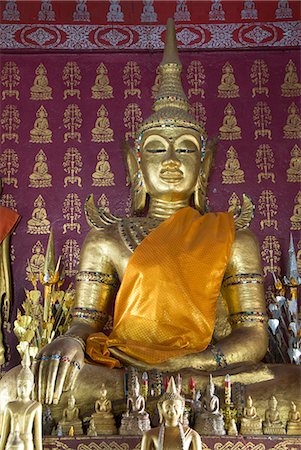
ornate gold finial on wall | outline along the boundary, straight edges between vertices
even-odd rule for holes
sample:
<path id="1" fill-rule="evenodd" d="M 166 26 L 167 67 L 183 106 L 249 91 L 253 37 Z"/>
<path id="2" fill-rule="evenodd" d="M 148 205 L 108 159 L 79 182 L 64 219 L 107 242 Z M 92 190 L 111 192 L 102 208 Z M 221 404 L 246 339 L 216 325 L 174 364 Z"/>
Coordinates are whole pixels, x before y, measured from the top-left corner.
<path id="1" fill-rule="evenodd" d="M 34 200 L 34 208 L 32 213 L 32 217 L 27 222 L 28 227 L 27 228 L 27 232 L 30 234 L 46 234 L 50 233 L 50 222 L 47 218 L 47 214 L 45 201 L 41 194 Z"/>
<path id="2" fill-rule="evenodd" d="M 227 159 L 225 164 L 225 168 L 222 172 L 222 183 L 225 184 L 235 184 L 244 183 L 245 181 L 244 176 L 244 172 L 240 167 L 240 163 L 238 159 L 238 155 L 237 152 L 233 146 L 230 146 L 230 147 L 227 152 Z"/>
<path id="3" fill-rule="evenodd" d="M 205 75 L 204 68 L 201 62 L 197 60 L 193 60 L 189 65 L 187 71 L 187 80 L 190 86 L 191 86 L 188 90 L 188 98 L 190 98 L 194 95 L 199 95 L 202 97 L 200 98 L 205 98 L 205 92 L 203 86 L 205 82 Z"/>
<path id="4" fill-rule="evenodd" d="M 33 85 L 30 89 L 31 96 L 30 97 L 31 100 L 48 100 L 52 99 L 52 89 L 48 84 L 47 72 L 46 68 L 43 63 L 40 63 L 35 72 L 36 75 L 34 79 Z"/>
<path id="5" fill-rule="evenodd" d="M 64 126 L 69 132 L 64 133 L 64 143 L 68 142 L 68 140 L 77 140 L 81 144 L 81 134 L 78 130 L 81 128 L 83 120 L 82 119 L 82 114 L 78 105 L 74 104 L 69 104 L 67 108 L 65 109 L 64 116 L 63 120 Z"/>
<path id="6" fill-rule="evenodd" d="M 290 219 L 291 223 L 291 230 L 301 230 L 301 190 L 300 190 L 295 197 L 294 201 L 295 203 L 293 210 L 293 214 Z"/>
<path id="7" fill-rule="evenodd" d="M 141 71 L 139 65 L 134 61 L 128 61 L 124 68 L 123 73 L 123 81 L 125 85 L 127 87 L 124 91 L 124 98 L 127 99 L 129 95 L 133 96 L 137 95 L 137 96 L 140 100 L 141 96 L 141 90 L 137 87 L 140 85 L 141 81 Z"/>
<path id="8" fill-rule="evenodd" d="M 269 72 L 268 67 L 264 60 L 260 59 L 256 59 L 258 60 L 255 60 L 251 68 L 251 72 L 250 76 L 252 83 L 256 86 L 252 88 L 252 97 L 255 97 L 257 93 L 258 94 L 265 94 L 267 98 L 269 95 L 269 88 L 265 86 L 264 85 L 268 83 L 269 77 Z"/>
<path id="9" fill-rule="evenodd" d="M 17 153 L 12 149 L 5 149 L 0 156 L 0 173 L 2 174 L 1 179 L 4 184 L 10 185 L 12 184 L 16 189 L 18 186 L 18 179 L 13 175 L 16 175 L 18 171 L 19 167 L 19 159 Z"/>
<path id="10" fill-rule="evenodd" d="M 223 125 L 219 128 L 220 134 L 220 139 L 223 140 L 232 140 L 241 139 L 241 129 L 237 124 L 237 120 L 235 114 L 235 110 L 233 106 L 229 103 L 228 104 L 224 109 L 224 113 L 225 115 L 223 121 Z"/>
<path id="11" fill-rule="evenodd" d="M 38 110 L 37 109 L 36 117 L 37 117 L 34 123 L 34 127 L 30 132 L 30 142 L 35 143 L 52 143 L 52 132 L 49 128 L 48 120 L 47 119 L 48 115 L 47 111 L 43 105 L 42 104 Z"/>
<path id="12" fill-rule="evenodd" d="M 80 91 L 77 87 L 79 86 L 81 79 L 81 72 L 77 62 L 71 61 L 65 65 L 65 66 L 63 70 L 63 74 L 62 76 L 64 83 L 67 87 L 64 91 L 63 97 L 64 101 L 69 96 L 74 97 L 72 96 L 77 96 L 78 99 L 80 99 Z"/>
<path id="13" fill-rule="evenodd" d="M 239 97 L 239 87 L 236 83 L 234 72 L 232 65 L 228 62 L 226 62 L 223 67 L 222 69 L 222 73 L 220 85 L 218 87 L 218 97 L 225 98 L 234 98 Z"/>
<path id="14" fill-rule="evenodd" d="M 287 65 L 286 64 L 285 72 L 284 81 L 282 85 L 281 86 L 282 96 L 289 97 L 301 96 L 301 83 L 299 83 L 297 71 L 295 63 L 290 59 Z"/>
<path id="15" fill-rule="evenodd" d="M 296 182 L 301 183 L 301 149 L 297 146 L 299 145 L 295 144 L 291 151 L 291 157 L 289 165 L 289 167 L 287 170 L 287 181 L 290 182 Z"/>
<path id="16" fill-rule="evenodd" d="M 21 122 L 20 120 L 20 116 L 18 108 L 14 105 L 6 105 L 2 112 L 1 119 L 1 123 L 4 133 L 2 133 L 1 141 L 2 145 L 6 140 L 13 140 L 17 143 L 19 143 L 19 136 L 17 131 Z"/>
<path id="17" fill-rule="evenodd" d="M 76 184 L 80 187 L 82 187 L 82 178 L 78 175 L 81 171 L 83 166 L 82 157 L 78 149 L 74 147 L 69 147 L 64 156 L 63 166 L 64 170 L 68 175 L 64 179 L 64 188 L 69 184 Z"/>
<path id="18" fill-rule="evenodd" d="M 77 222 L 81 217 L 82 214 L 81 209 L 81 202 L 79 196 L 75 193 L 69 193 L 65 198 L 62 210 L 63 214 L 63 218 L 67 221 L 63 225 L 63 234 L 65 234 L 68 230 L 72 231 L 76 230 L 79 235 L 81 231 L 81 226 L 79 222 Z"/>
<path id="19" fill-rule="evenodd" d="M 139 126 L 142 122 L 143 121 L 142 114 L 141 110 L 138 104 L 134 103 L 131 103 L 127 105 L 127 106 L 124 113 L 124 119 L 123 119 L 125 127 L 130 130 L 125 133 L 125 138 L 126 140 L 133 139 L 135 138 L 137 130 Z"/>
<path id="20" fill-rule="evenodd" d="M 272 130 L 267 127 L 271 124 L 272 118 L 271 110 L 267 103 L 260 100 L 255 106 L 253 110 L 253 121 L 255 126 L 257 127 L 254 132 L 256 140 L 259 137 L 263 137 L 267 136 L 271 141 L 272 137 Z"/>
<path id="21" fill-rule="evenodd" d="M 274 194 L 271 190 L 263 190 L 259 197 L 258 206 L 259 213 L 265 218 L 260 221 L 260 227 L 262 231 L 266 227 L 272 227 L 278 231 L 278 221 L 273 218 L 277 213 L 278 207 L 276 198 Z"/>
<path id="22" fill-rule="evenodd" d="M 111 85 L 109 80 L 107 67 L 106 67 L 104 63 L 100 63 L 96 70 L 96 75 L 95 82 L 91 89 L 93 99 L 108 99 L 113 98 L 113 89 Z"/>
<path id="23" fill-rule="evenodd" d="M 33 168 L 33 172 L 29 176 L 29 187 L 38 188 L 47 188 L 52 186 L 52 175 L 48 174 L 48 169 L 47 158 L 45 153 L 41 148 L 37 154 L 36 153 L 35 159 L 35 163 Z"/>
<path id="24" fill-rule="evenodd" d="M 293 102 L 292 103 L 288 109 L 288 114 L 287 121 L 283 128 L 284 134 L 284 138 L 291 139 L 300 139 L 301 137 L 301 119 L 297 105 Z"/>
<path id="25" fill-rule="evenodd" d="M 95 171 L 92 175 L 92 186 L 100 186 L 98 187 L 107 186 L 113 186 L 115 185 L 114 180 L 114 175 L 111 171 L 111 167 L 110 166 L 108 153 L 106 152 L 104 148 L 102 148 L 98 154 L 97 157 L 98 162 L 97 162 L 96 166 Z"/>
<path id="26" fill-rule="evenodd" d="M 275 273 L 280 275 L 281 270 L 279 264 L 281 256 L 281 249 L 280 244 L 276 237 L 272 235 L 269 235 L 264 238 L 262 245 L 261 254 L 263 260 L 265 264 L 263 268 L 264 276 L 266 276 L 270 273 Z"/>
<path id="27" fill-rule="evenodd" d="M 7 89 L 2 89 L 2 100 L 6 100 L 6 96 L 11 97 L 15 96 L 18 101 L 20 98 L 20 92 L 17 88 L 20 82 L 21 77 L 20 76 L 20 72 L 18 66 L 15 62 L 11 61 L 7 61 L 4 65 L 1 72 L 1 81 L 2 85 Z"/>
<path id="28" fill-rule="evenodd" d="M 272 148 L 267 144 L 261 144 L 258 148 L 256 152 L 256 157 L 255 161 L 258 168 L 262 172 L 259 172 L 257 176 L 258 180 L 258 184 L 262 182 L 262 180 L 267 180 L 271 179 L 272 182 L 275 183 L 275 173 L 271 171 L 274 167 L 275 160 Z"/>
<path id="29" fill-rule="evenodd" d="M 114 133 L 112 128 L 110 128 L 110 122 L 108 118 L 108 112 L 105 106 L 101 105 L 97 112 L 97 118 L 95 123 L 95 127 L 93 128 L 91 132 L 92 136 L 91 140 L 93 141 L 91 142 L 98 142 L 105 143 L 114 141 Z"/>

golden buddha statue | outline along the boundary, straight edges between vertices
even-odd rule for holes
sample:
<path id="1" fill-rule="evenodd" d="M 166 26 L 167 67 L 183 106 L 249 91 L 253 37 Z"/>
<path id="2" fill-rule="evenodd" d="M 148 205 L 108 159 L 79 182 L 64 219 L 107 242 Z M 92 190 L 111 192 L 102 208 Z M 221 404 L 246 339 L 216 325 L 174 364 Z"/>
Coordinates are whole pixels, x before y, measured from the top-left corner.
<path id="1" fill-rule="evenodd" d="M 293 216 L 290 217 L 291 225 L 291 230 L 300 230 L 301 228 L 301 191 L 299 191 L 296 196 L 295 199 L 296 204 L 294 205 L 293 212 Z"/>
<path id="2" fill-rule="evenodd" d="M 289 167 L 287 170 L 287 181 L 290 182 L 301 182 L 301 150 L 296 143 L 291 151 L 291 157 L 289 165 Z"/>
<path id="3" fill-rule="evenodd" d="M 280 416 L 279 412 L 277 408 L 278 404 L 278 402 L 275 396 L 272 396 L 269 400 L 269 406 L 265 413 L 265 420 L 263 423 L 263 433 L 266 434 L 271 435 L 286 434 L 286 431 L 284 426 L 280 418 Z"/>
<path id="4" fill-rule="evenodd" d="M 46 234 L 50 232 L 50 222 L 47 218 L 47 213 L 45 207 L 45 202 L 42 196 L 40 194 L 35 201 L 31 219 L 29 219 L 27 223 L 28 225 L 28 232 L 32 234 Z"/>
<path id="5" fill-rule="evenodd" d="M 114 180 L 114 175 L 111 171 L 110 163 L 108 161 L 109 158 L 107 153 L 104 148 L 102 148 L 97 156 L 98 161 L 96 165 L 95 171 L 92 175 L 92 185 L 95 186 L 111 186 L 115 185 Z"/>
<path id="6" fill-rule="evenodd" d="M 240 168 L 240 164 L 237 156 L 238 156 L 236 151 L 232 145 L 228 150 L 227 153 L 227 159 L 225 164 L 225 168 L 222 172 L 222 182 L 226 184 L 231 184 L 242 183 L 245 181 L 244 178 L 244 171 Z"/>
<path id="7" fill-rule="evenodd" d="M 301 417 L 300 413 L 297 409 L 295 402 L 291 402 L 291 406 L 288 417 L 287 428 L 287 434 L 290 435 L 301 435 Z"/>
<path id="8" fill-rule="evenodd" d="M 97 99 L 108 99 L 113 98 L 113 89 L 110 85 L 109 79 L 108 76 L 108 71 L 104 63 L 101 63 L 97 68 L 96 72 L 97 74 L 94 85 L 93 85 L 91 89 L 92 93 L 92 98 Z"/>
<path id="9" fill-rule="evenodd" d="M 123 363 L 144 370 L 155 368 L 162 372 L 181 373 L 185 382 L 193 375 L 198 386 L 204 390 L 208 380 L 208 373 L 212 373 L 215 385 L 223 386 L 225 373 L 229 373 L 233 382 L 240 382 L 246 385 L 246 395 L 251 395 L 256 404 L 259 414 L 265 410 L 267 400 L 275 390 L 285 412 L 286 401 L 294 400 L 300 388 L 300 367 L 292 365 L 267 366 L 259 363 L 265 355 L 268 343 L 266 310 L 259 249 L 256 238 L 247 228 L 253 213 L 253 205 L 244 201 L 241 207 L 241 214 L 233 217 L 233 213 L 210 213 L 205 210 L 205 195 L 214 149 L 210 143 L 205 145 L 205 134 L 200 125 L 188 111 L 189 105 L 181 84 L 181 66 L 177 52 L 174 28 L 170 21 L 167 32 L 167 42 L 161 67 L 162 80 L 152 116 L 141 123 L 135 147 L 127 150 L 127 158 L 132 185 L 133 207 L 137 213 L 144 209 L 147 195 L 149 205 L 146 217 L 117 218 L 108 212 L 98 211 L 91 199 L 86 202 L 87 217 L 92 227 L 81 250 L 79 271 L 76 277 L 76 296 L 70 328 L 64 336 L 44 347 L 35 362 L 37 394 L 39 399 L 48 404 L 64 402 L 71 388 L 83 414 L 88 413 L 97 399 L 101 384 L 106 383 L 111 401 L 124 399 L 124 369 L 112 370 Z M 0 394 L 13 397 L 16 369 L 12 369 L 0 381 Z M 114 300 L 114 327 L 109 339 L 102 332 L 108 318 L 110 306 Z M 100 365 L 85 363 L 85 353 L 93 360 Z M 52 410 L 55 419 L 61 408 L 60 404 Z"/>
<path id="10" fill-rule="evenodd" d="M 35 163 L 33 169 L 33 173 L 29 175 L 29 186 L 32 187 L 36 188 L 51 187 L 52 176 L 48 173 L 48 169 L 47 160 L 46 156 L 42 149 L 38 152 L 38 153 L 35 158 Z"/>
<path id="11" fill-rule="evenodd" d="M 225 108 L 224 113 L 225 115 L 223 121 L 223 125 L 219 128 L 220 134 L 220 139 L 225 140 L 230 140 L 241 139 L 241 129 L 237 124 L 237 120 L 235 116 L 235 111 L 233 107 L 229 102 L 228 104 Z"/>
<path id="12" fill-rule="evenodd" d="M 33 86 L 30 89 L 31 95 L 30 99 L 35 100 L 47 100 L 52 99 L 52 89 L 48 84 L 47 71 L 45 67 L 42 63 L 40 63 L 35 72 L 36 76 L 34 80 Z"/>
<path id="13" fill-rule="evenodd" d="M 179 393 L 176 387 L 175 382 L 173 377 L 171 377 L 166 391 L 160 399 L 157 405 L 160 419 L 160 427 L 153 428 L 143 435 L 141 446 L 141 450 L 197 450 L 201 450 L 202 446 L 201 439 L 198 433 L 187 425 L 183 425 L 183 418 L 185 406 L 185 400 Z"/>
<path id="14" fill-rule="evenodd" d="M 293 102 L 288 109 L 288 113 L 287 122 L 284 126 L 283 128 L 284 134 L 284 138 L 293 139 L 300 139 L 301 137 L 301 119 L 298 108 L 297 107 L 295 103 Z"/>
<path id="15" fill-rule="evenodd" d="M 73 428 L 73 434 L 78 435 L 83 435 L 82 423 L 79 417 L 79 409 L 76 405 L 75 397 L 71 394 L 69 395 L 67 407 L 63 411 L 62 420 L 57 424 L 61 426 L 62 432 L 65 435 L 69 435 L 70 430 Z"/>
<path id="16" fill-rule="evenodd" d="M 111 401 L 107 397 L 107 390 L 104 383 L 102 384 L 99 397 L 95 403 L 95 414 L 92 415 L 92 419 L 90 423 L 90 426 L 95 428 L 96 433 L 102 435 L 114 435 L 117 431 L 113 414 L 112 413 L 112 405 Z"/>
<path id="17" fill-rule="evenodd" d="M 254 407 L 252 397 L 248 396 L 245 408 L 243 410 L 243 415 L 241 421 L 241 422 L 240 434 L 253 435 L 263 434 L 262 427 L 262 420 L 257 414 L 256 408 Z"/>
<path id="18" fill-rule="evenodd" d="M 286 71 L 284 79 L 284 83 L 281 85 L 282 95 L 288 97 L 293 96 L 297 96 L 301 95 L 301 83 L 298 82 L 298 77 L 295 64 L 292 60 L 289 60 L 285 70 Z"/>
<path id="19" fill-rule="evenodd" d="M 30 132 L 30 142 L 35 143 L 51 143 L 52 141 L 52 132 L 49 128 L 49 126 L 47 118 L 48 114 L 46 110 L 43 105 L 41 105 L 36 114 L 37 119 L 36 119 L 34 123 L 34 127 Z"/>
<path id="20" fill-rule="evenodd" d="M 97 118 L 95 124 L 95 126 L 92 130 L 92 141 L 95 142 L 110 142 L 114 140 L 113 137 L 113 131 L 110 127 L 110 123 L 108 117 L 108 113 L 104 105 L 101 105 L 97 112 Z"/>
<path id="21" fill-rule="evenodd" d="M 235 78 L 232 65 L 228 62 L 223 66 L 222 72 L 223 72 L 220 85 L 218 87 L 218 96 L 224 98 L 232 98 L 239 97 L 239 88 L 240 87 L 235 84 Z"/>
<path id="22" fill-rule="evenodd" d="M 30 367 L 30 360 L 28 346 L 24 353 L 22 364 L 22 368 L 17 377 L 17 399 L 8 403 L 5 407 L 2 423 L 2 429 L 0 435 L 0 450 L 4 450 L 12 447 L 13 439 L 14 441 L 16 427 L 20 434 L 20 438 L 24 446 L 24 450 L 42 450 L 42 404 L 33 400 L 30 397 L 34 387 L 34 377 Z"/>

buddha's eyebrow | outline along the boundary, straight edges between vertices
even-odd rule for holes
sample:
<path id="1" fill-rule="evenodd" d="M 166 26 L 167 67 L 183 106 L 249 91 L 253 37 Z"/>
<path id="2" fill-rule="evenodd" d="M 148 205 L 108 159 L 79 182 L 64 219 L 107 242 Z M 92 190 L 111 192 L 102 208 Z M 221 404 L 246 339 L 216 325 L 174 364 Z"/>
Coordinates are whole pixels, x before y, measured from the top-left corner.
<path id="1" fill-rule="evenodd" d="M 156 140 L 161 142 L 162 144 L 166 144 L 166 139 L 159 135 L 154 134 L 152 135 L 147 137 L 144 143 L 143 142 L 143 146 L 147 145 L 150 142 L 148 141 L 152 141 L 156 139 Z"/>
<path id="2" fill-rule="evenodd" d="M 175 145 L 179 145 L 182 141 L 189 140 L 194 143 L 197 147 L 198 148 L 200 148 L 200 144 L 199 142 L 194 136 L 190 135 L 184 135 L 182 136 L 181 136 L 175 140 Z"/>

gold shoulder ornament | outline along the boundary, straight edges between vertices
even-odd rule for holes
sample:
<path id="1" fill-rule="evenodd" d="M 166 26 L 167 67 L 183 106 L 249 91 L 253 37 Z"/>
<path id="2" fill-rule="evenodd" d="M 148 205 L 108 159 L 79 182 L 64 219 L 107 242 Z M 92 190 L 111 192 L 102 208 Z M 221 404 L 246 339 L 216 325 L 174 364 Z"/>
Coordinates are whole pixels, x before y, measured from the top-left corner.
<path id="1" fill-rule="evenodd" d="M 254 211 L 255 207 L 251 199 L 248 195 L 244 194 L 243 193 L 243 197 L 242 204 L 235 207 L 233 211 L 234 215 L 234 219 L 235 229 L 237 231 L 242 230 L 248 228 L 251 222 L 254 217 Z"/>
<path id="2" fill-rule="evenodd" d="M 103 230 L 107 226 L 122 221 L 122 218 L 119 217 L 112 214 L 105 209 L 101 208 L 97 208 L 94 202 L 94 198 L 93 194 L 90 194 L 85 201 L 84 209 L 87 221 L 90 227 L 99 230 Z"/>

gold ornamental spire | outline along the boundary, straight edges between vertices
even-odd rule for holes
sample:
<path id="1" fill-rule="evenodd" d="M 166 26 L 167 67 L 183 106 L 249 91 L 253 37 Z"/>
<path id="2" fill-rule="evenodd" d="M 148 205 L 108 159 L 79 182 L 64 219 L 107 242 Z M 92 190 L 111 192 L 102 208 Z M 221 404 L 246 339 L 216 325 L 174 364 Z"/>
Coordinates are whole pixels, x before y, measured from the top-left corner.
<path id="1" fill-rule="evenodd" d="M 138 135 L 151 128 L 158 127 L 183 127 L 193 129 L 203 135 L 206 134 L 201 126 L 189 111 L 189 104 L 183 89 L 181 79 L 182 66 L 179 58 L 176 40 L 176 33 L 173 19 L 169 18 L 167 24 L 167 28 L 164 53 L 162 61 L 160 65 L 161 78 L 161 82 L 158 93 L 153 106 L 154 113 L 142 123 L 138 131 Z"/>

